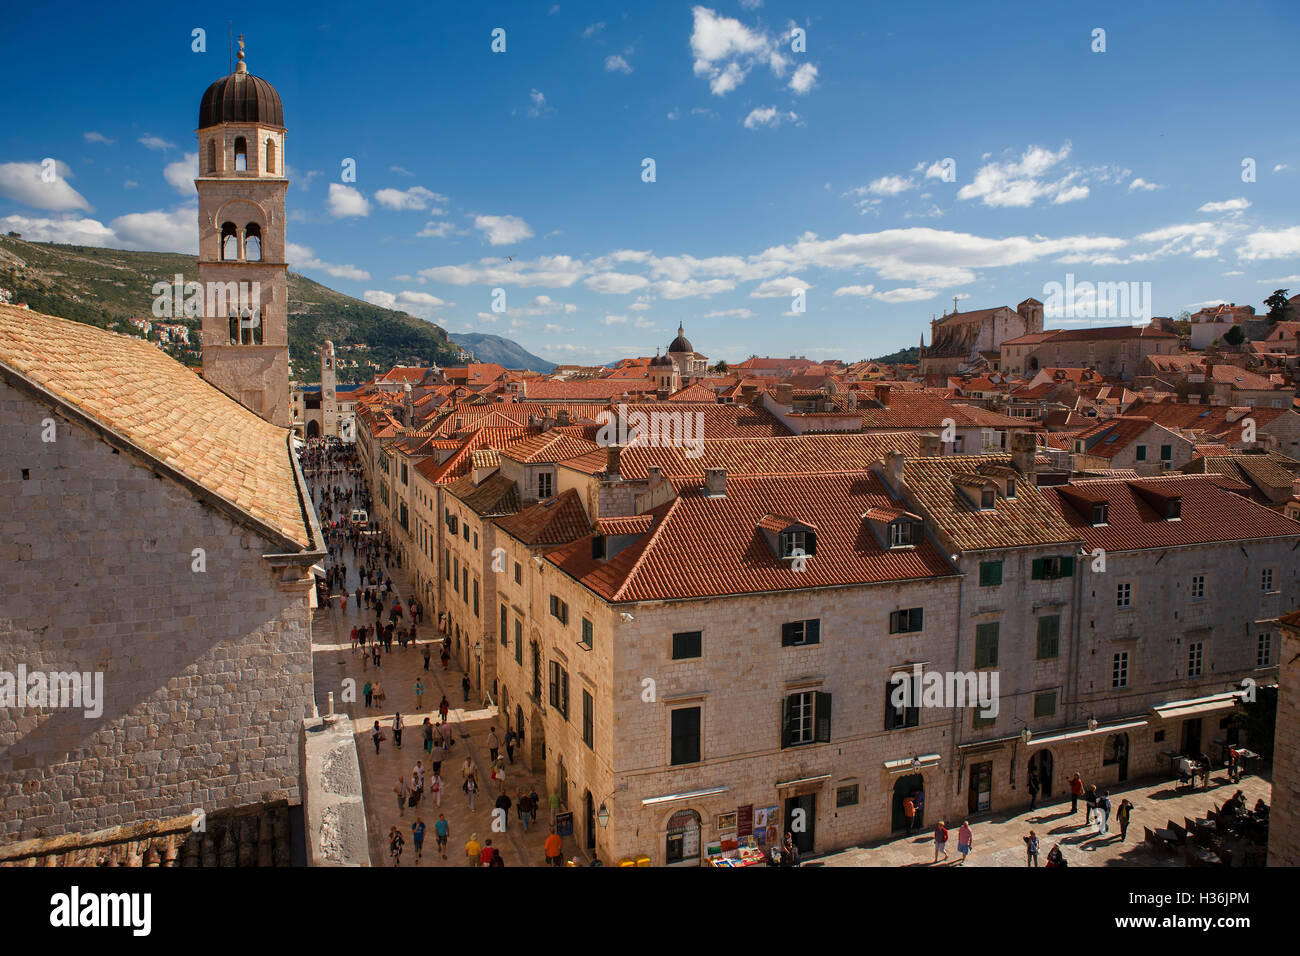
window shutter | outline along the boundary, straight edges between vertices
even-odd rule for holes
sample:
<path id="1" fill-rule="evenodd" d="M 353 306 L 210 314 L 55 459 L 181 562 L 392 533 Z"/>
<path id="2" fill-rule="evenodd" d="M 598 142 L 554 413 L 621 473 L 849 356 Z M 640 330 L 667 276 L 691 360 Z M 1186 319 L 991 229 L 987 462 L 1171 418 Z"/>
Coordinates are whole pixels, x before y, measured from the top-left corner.
<path id="1" fill-rule="evenodd" d="M 796 642 L 795 629 L 795 622 L 787 622 L 782 625 L 782 646 L 791 646 Z"/>
<path id="2" fill-rule="evenodd" d="M 815 696 L 815 742 L 829 742 L 831 738 L 831 725 L 832 695 L 828 693 L 817 692 Z"/>
<path id="3" fill-rule="evenodd" d="M 820 619 L 805 621 L 805 642 L 809 644 L 815 644 L 819 642 Z"/>
<path id="4" fill-rule="evenodd" d="M 788 748 L 791 744 L 791 735 L 792 731 L 790 717 L 791 698 L 787 697 L 782 700 L 781 735 L 781 748 Z"/>
<path id="5" fill-rule="evenodd" d="M 896 712 L 893 701 L 893 696 L 896 685 L 887 681 L 885 688 L 885 730 L 892 730 L 896 726 L 895 722 Z"/>
<path id="6" fill-rule="evenodd" d="M 805 534 L 805 553 L 810 556 L 816 554 L 816 535 L 814 531 L 808 530 Z"/>
<path id="7" fill-rule="evenodd" d="M 923 608 L 916 608 L 912 610 L 911 630 L 920 632 L 923 628 Z"/>
<path id="8" fill-rule="evenodd" d="M 1061 558 L 1061 577 L 1072 577 L 1074 568 L 1075 557 L 1072 555 Z"/>
<path id="9" fill-rule="evenodd" d="M 1032 561 L 1031 579 L 1036 580 L 1041 580 L 1044 576 L 1044 559 L 1037 558 Z"/>
<path id="10" fill-rule="evenodd" d="M 900 629 L 900 611 L 895 611 L 890 613 L 890 622 L 889 627 L 890 633 L 898 633 Z"/>

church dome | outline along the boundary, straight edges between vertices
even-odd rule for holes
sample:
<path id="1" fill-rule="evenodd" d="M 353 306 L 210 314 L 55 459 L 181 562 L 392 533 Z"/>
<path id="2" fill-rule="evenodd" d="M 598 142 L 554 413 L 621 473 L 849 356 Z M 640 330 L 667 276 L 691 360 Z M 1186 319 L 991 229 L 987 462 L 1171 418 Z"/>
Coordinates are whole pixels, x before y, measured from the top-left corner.
<path id="1" fill-rule="evenodd" d="M 669 366 L 673 364 L 670 358 L 666 355 L 655 354 L 657 355 L 649 361 L 650 367 Z"/>
<path id="2" fill-rule="evenodd" d="M 693 353 L 694 349 L 690 342 L 685 338 L 683 326 L 679 323 L 678 335 L 669 345 L 667 351 L 670 353 Z"/>
<path id="3" fill-rule="evenodd" d="M 200 104 L 198 128 L 202 129 L 224 123 L 251 123 L 284 128 L 281 98 L 270 83 L 247 72 L 241 40 L 238 65 L 235 72 L 211 84 L 204 93 Z"/>

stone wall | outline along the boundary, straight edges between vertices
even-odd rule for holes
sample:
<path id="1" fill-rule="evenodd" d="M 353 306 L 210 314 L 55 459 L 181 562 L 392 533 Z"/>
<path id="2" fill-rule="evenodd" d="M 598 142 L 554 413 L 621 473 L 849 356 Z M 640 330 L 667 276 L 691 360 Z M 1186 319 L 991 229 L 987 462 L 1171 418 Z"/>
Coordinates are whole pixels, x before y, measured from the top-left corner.
<path id="1" fill-rule="evenodd" d="M 1300 763 L 1297 759 L 1297 741 L 1300 737 L 1300 631 L 1283 627 L 1282 632 L 1280 688 L 1274 750 L 1268 862 L 1270 866 L 1300 866 L 1300 789 Z"/>
<path id="2" fill-rule="evenodd" d="M 0 384 L 0 442 L 8 458 L 0 475 L 0 562 L 4 603 L 0 619 L 1 669 L 103 672 L 103 713 L 88 719 L 82 709 L 0 707 L 0 840 L 8 841 L 116 826 L 203 810 L 207 813 L 280 799 L 299 803 L 298 741 L 301 719 L 313 712 L 308 578 L 281 581 L 284 571 L 268 567 L 261 555 L 278 549 L 126 454 L 118 454 L 89 430 L 58 420 L 56 442 L 41 442 L 41 423 L 50 412 L 10 386 Z M 205 549 L 205 572 L 193 572 L 194 548 Z"/>

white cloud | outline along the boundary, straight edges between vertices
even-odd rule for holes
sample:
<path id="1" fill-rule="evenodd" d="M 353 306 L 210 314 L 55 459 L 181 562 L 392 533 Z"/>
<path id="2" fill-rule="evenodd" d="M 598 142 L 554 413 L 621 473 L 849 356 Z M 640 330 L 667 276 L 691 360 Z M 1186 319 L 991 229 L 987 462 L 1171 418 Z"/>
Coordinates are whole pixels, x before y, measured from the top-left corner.
<path id="1" fill-rule="evenodd" d="M 927 166 L 926 164 L 920 162 L 914 171 L 920 172 L 924 168 L 924 177 L 927 179 L 942 179 L 947 171 L 944 160 L 937 160 Z"/>
<path id="2" fill-rule="evenodd" d="M 737 309 L 717 310 L 706 313 L 701 317 L 706 319 L 732 317 L 744 319 L 753 318 L 758 314 L 748 308 L 735 308 Z"/>
<path id="3" fill-rule="evenodd" d="M 793 112 L 782 112 L 776 106 L 756 108 L 749 113 L 743 122 L 746 129 L 755 129 L 761 127 L 776 127 L 786 121 L 795 122 L 799 121 L 799 116 Z"/>
<path id="4" fill-rule="evenodd" d="M 607 326 L 627 324 L 629 320 L 627 316 L 619 315 L 608 315 L 602 320 L 602 324 Z"/>
<path id="5" fill-rule="evenodd" d="M 0 219 L 0 231 L 6 232 L 13 231 L 22 235 L 24 239 L 41 242 L 49 242 L 99 247 L 113 246 L 117 240 L 112 230 L 97 220 L 88 218 L 69 218 L 57 219 L 28 217 L 20 214 L 12 214 Z"/>
<path id="6" fill-rule="evenodd" d="M 421 186 L 413 186 L 406 190 L 400 190 L 392 188 L 382 189 L 376 192 L 374 198 L 380 205 L 393 210 L 423 210 L 427 208 L 430 201 L 447 202 L 448 198 Z"/>
<path id="7" fill-rule="evenodd" d="M 809 284 L 794 276 L 785 276 L 785 277 L 770 279 L 762 283 L 750 293 L 750 298 L 790 298 L 795 290 L 806 290 L 812 287 Z"/>
<path id="8" fill-rule="evenodd" d="M 869 284 L 867 285 L 855 285 L 839 287 L 834 291 L 833 296 L 837 297 L 851 295 L 865 297 L 872 295 L 875 289 L 874 285 Z"/>
<path id="9" fill-rule="evenodd" d="M 515 216 L 485 216 L 479 215 L 474 218 L 474 227 L 483 233 L 492 246 L 512 244 L 530 238 L 535 234 L 523 219 Z"/>
<path id="10" fill-rule="evenodd" d="M 142 145 L 149 149 L 163 151 L 176 148 L 174 144 L 160 137 L 150 135 L 146 135 L 139 138 L 138 142 Z"/>
<path id="11" fill-rule="evenodd" d="M 286 246 L 286 257 L 289 265 L 297 270 L 312 269 L 323 271 L 334 277 L 361 281 L 371 279 L 370 273 L 353 265 L 328 263 L 318 259 L 311 248 L 290 242 Z"/>
<path id="12" fill-rule="evenodd" d="M 1284 229 L 1259 231 L 1247 237 L 1244 245 L 1237 249 L 1238 258 L 1252 260 L 1300 257 L 1300 225 Z"/>
<path id="13" fill-rule="evenodd" d="M 631 74 L 633 70 L 624 57 L 619 55 L 609 55 L 604 62 L 606 72 L 621 72 L 625 74 Z"/>
<path id="14" fill-rule="evenodd" d="M 766 65 L 775 77 L 783 78 L 789 63 L 777 38 L 760 29 L 751 29 L 733 18 L 722 16 L 704 6 L 694 6 L 693 11 L 693 28 L 690 40 L 692 53 L 694 57 L 693 70 L 696 76 L 708 77 L 712 94 L 722 96 L 738 87 L 755 65 Z M 808 82 L 807 73 L 800 82 Z"/>
<path id="15" fill-rule="evenodd" d="M 582 34 L 583 39 L 590 39 L 601 33 L 604 29 L 606 25 L 603 21 L 593 23 L 585 28 Z"/>
<path id="16" fill-rule="evenodd" d="M 176 208 L 169 212 L 160 210 L 127 214 L 116 218 L 109 223 L 115 237 L 115 244 L 128 249 L 151 251 L 171 251 L 198 254 L 198 216 L 197 205 L 184 205 Z"/>
<path id="17" fill-rule="evenodd" d="M 592 276 L 584 280 L 584 285 L 589 289 L 595 292 L 609 294 L 627 294 L 649 286 L 649 280 L 642 276 L 631 274 L 610 272 Z"/>
<path id="18" fill-rule="evenodd" d="M 1242 212 L 1251 206 L 1250 201 L 1240 197 L 1223 201 L 1213 202 L 1207 202 L 1198 208 L 1198 212 L 1211 213 L 1223 212 L 1234 213 Z"/>
<path id="19" fill-rule="evenodd" d="M 958 191 L 958 200 L 976 199 L 989 207 L 1029 207 L 1042 198 L 1048 198 L 1057 204 L 1087 197 L 1087 187 L 1074 182 L 1080 175 L 1080 171 L 1070 171 L 1062 178 L 1050 181 L 1044 178 L 1070 154 L 1071 144 L 1067 142 L 1061 149 L 1055 152 L 1036 146 L 1029 147 L 1018 160 L 1003 162 L 993 161 L 978 169 L 973 180 Z"/>
<path id="20" fill-rule="evenodd" d="M 627 306 L 627 310 L 638 311 L 644 311 L 648 310 L 652 307 L 651 300 L 643 296 L 638 298 L 635 302 Z"/>
<path id="21" fill-rule="evenodd" d="M 1161 185 L 1149 182 L 1140 177 L 1131 181 L 1128 188 L 1129 192 L 1136 191 L 1153 191 L 1165 188 Z"/>
<path id="22" fill-rule="evenodd" d="M 545 96 L 541 91 L 534 88 L 530 90 L 530 106 L 527 111 L 529 116 L 533 118 L 539 118 L 555 111 L 547 104 Z"/>
<path id="23" fill-rule="evenodd" d="M 331 183 L 329 189 L 327 200 L 327 205 L 330 215 L 336 218 L 369 216 L 369 202 L 358 189 L 339 183 Z"/>
<path id="24" fill-rule="evenodd" d="M 875 293 L 872 298 L 888 303 L 899 303 L 919 301 L 932 298 L 939 293 L 935 290 L 930 290 L 919 288 L 902 287 Z"/>
<path id="25" fill-rule="evenodd" d="M 167 164 L 164 168 L 164 178 L 175 190 L 183 195 L 192 196 L 195 192 L 195 180 L 199 174 L 198 152 L 184 154 L 183 158 Z"/>
<path id="26" fill-rule="evenodd" d="M 67 183 L 72 176 L 70 168 L 62 161 L 55 161 L 53 167 L 54 179 L 50 182 L 42 181 L 43 167 L 40 162 L 13 162 L 0 164 L 0 194 L 30 207 L 56 212 L 76 210 L 90 211 L 92 207 L 86 199 Z"/>
<path id="27" fill-rule="evenodd" d="M 365 290 L 362 298 L 369 303 L 385 308 L 402 311 L 421 318 L 429 319 L 437 309 L 447 305 L 445 301 L 428 293 L 413 291 L 402 291 L 396 294 L 380 290 Z"/>
<path id="28" fill-rule="evenodd" d="M 1278 164 L 1274 166 L 1272 171 L 1276 173 L 1285 171 L 1290 167 L 1286 164 Z"/>
<path id="29" fill-rule="evenodd" d="M 88 131 L 83 133 L 84 141 L 106 145 L 114 145 L 116 141 L 96 131 Z"/>
<path id="30" fill-rule="evenodd" d="M 886 175 L 871 182 L 866 188 L 867 192 L 875 195 L 894 196 L 915 187 L 915 183 L 912 178 L 895 175 Z"/>
<path id="31" fill-rule="evenodd" d="M 408 177 L 413 177 L 413 173 L 403 167 L 396 165 L 389 166 L 389 171 L 401 175 Z"/>
<path id="32" fill-rule="evenodd" d="M 736 282 L 728 279 L 712 279 L 710 280 L 663 280 L 654 284 L 653 289 L 656 294 L 665 299 L 679 299 L 694 296 L 700 296 L 707 297 L 716 294 L 733 290 Z"/>
<path id="33" fill-rule="evenodd" d="M 799 66 L 794 72 L 788 87 L 797 94 L 804 95 L 811 91 L 816 81 L 818 74 L 818 68 L 812 64 L 806 63 Z"/>
<path id="34" fill-rule="evenodd" d="M 417 237 L 424 238 L 444 238 L 453 231 L 453 223 L 449 220 L 442 221 L 429 221 L 419 233 L 417 233 Z"/>

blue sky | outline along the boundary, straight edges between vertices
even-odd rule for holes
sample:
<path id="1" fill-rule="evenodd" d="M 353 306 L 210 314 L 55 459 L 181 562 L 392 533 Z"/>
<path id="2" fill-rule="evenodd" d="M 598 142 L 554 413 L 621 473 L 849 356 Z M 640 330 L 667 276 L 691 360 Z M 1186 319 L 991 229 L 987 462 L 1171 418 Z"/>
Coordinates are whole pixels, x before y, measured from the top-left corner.
<path id="1" fill-rule="evenodd" d="M 343 292 L 426 317 L 450 330 L 498 333 L 555 362 L 609 361 L 667 344 L 682 320 L 697 351 L 734 361 L 754 353 L 854 360 L 913 344 L 943 309 L 1013 305 L 1053 282 L 1149 282 L 1154 315 L 1225 300 L 1256 305 L 1277 286 L 1300 292 L 1300 130 L 1294 122 L 1299 82 L 1286 47 L 1300 22 L 1300 3 L 1108 3 L 903 4 L 740 2 L 616 5 L 612 3 L 415 4 L 374 13 L 361 3 L 286 3 L 250 8 L 233 26 L 246 37 L 248 68 L 277 87 L 285 105 L 290 267 Z M 9 92 L 0 104 L 0 227 L 33 239 L 195 252 L 194 125 L 203 89 L 228 71 L 228 19 L 149 2 L 126 5 L 61 5 L 57 25 L 36 5 L 12 6 L 1 43 Z M 60 181 L 40 183 L 40 162 L 55 158 Z M 206 29 L 207 53 L 191 52 L 193 28 Z M 491 52 L 493 28 L 506 30 L 506 52 Z M 356 159 L 356 182 L 341 182 L 343 159 Z M 492 289 L 505 289 L 506 313 L 492 312 Z M 792 311 L 794 288 L 805 289 L 805 312 Z M 655 160 L 655 182 L 643 182 L 644 158 Z M 792 50 L 793 28 L 805 31 L 805 51 Z M 1255 182 L 1242 181 L 1244 159 L 1254 159 Z M 1095 29 L 1105 30 L 1105 52 L 1093 52 Z"/>

